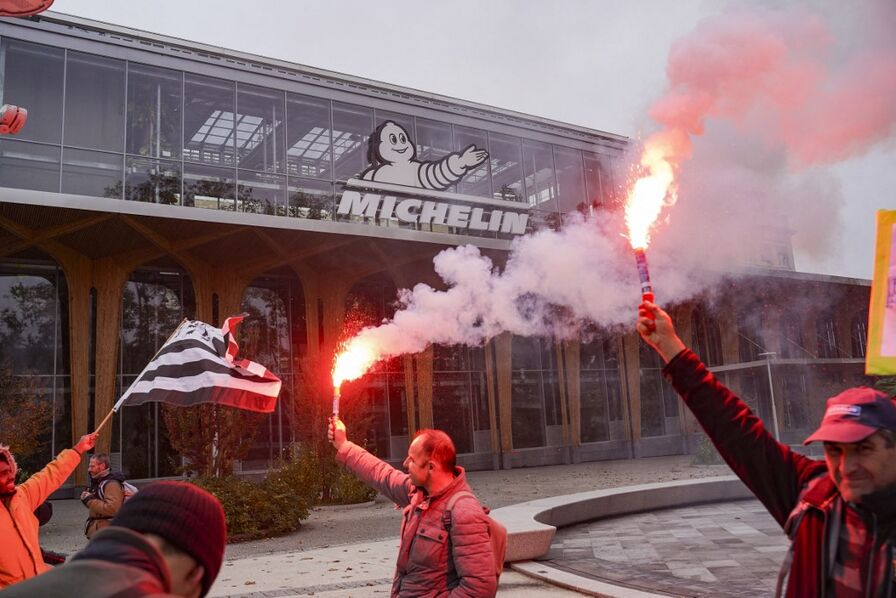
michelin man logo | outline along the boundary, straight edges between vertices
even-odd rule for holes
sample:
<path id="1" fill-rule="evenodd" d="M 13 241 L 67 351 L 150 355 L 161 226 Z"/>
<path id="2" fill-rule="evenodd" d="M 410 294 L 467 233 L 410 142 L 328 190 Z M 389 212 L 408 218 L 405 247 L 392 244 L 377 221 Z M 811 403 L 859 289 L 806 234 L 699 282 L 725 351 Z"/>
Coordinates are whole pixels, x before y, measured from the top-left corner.
<path id="1" fill-rule="evenodd" d="M 416 159 L 416 148 L 405 129 L 392 121 L 384 121 L 374 132 L 369 139 L 368 156 L 371 166 L 360 175 L 363 180 L 398 184 L 436 190 L 445 190 L 462 179 L 470 171 L 482 164 L 488 158 L 488 153 L 471 145 L 460 152 L 454 152 L 437 161 L 422 162 Z"/>
<path id="2" fill-rule="evenodd" d="M 529 215 L 525 204 L 513 205 L 508 201 L 467 196 L 444 192 L 488 159 L 488 153 L 472 145 L 459 152 L 454 152 L 438 160 L 421 162 L 416 157 L 416 148 L 405 129 L 393 121 L 386 121 L 377 127 L 368 140 L 368 157 L 371 165 L 359 175 L 360 181 L 350 178 L 337 206 L 337 215 L 370 219 L 379 223 L 393 221 L 435 231 L 440 227 L 448 227 L 451 232 L 475 231 L 516 235 L 523 235 L 527 229 Z M 392 184 L 418 189 L 406 191 L 387 187 Z M 386 185 L 386 189 L 378 187 L 377 182 Z"/>

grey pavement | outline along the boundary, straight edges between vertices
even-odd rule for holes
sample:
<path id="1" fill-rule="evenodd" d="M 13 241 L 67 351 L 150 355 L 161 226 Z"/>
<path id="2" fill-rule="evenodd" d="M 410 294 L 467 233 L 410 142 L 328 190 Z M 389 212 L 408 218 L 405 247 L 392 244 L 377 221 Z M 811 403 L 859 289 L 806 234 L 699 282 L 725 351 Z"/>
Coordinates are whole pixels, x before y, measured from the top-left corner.
<path id="1" fill-rule="evenodd" d="M 349 509 L 315 508 L 300 530 L 287 536 L 229 545 L 225 557 L 226 562 L 212 591 L 213 596 L 299 596 L 313 593 L 317 596 L 383 596 L 388 594 L 396 554 L 400 512 L 381 497 L 371 504 Z M 730 475 L 730 469 L 724 465 L 694 466 L 689 455 L 657 458 L 599 462 L 507 470 L 470 472 L 468 476 L 471 487 L 486 505 L 495 508 L 534 499 L 599 489 L 647 483 Z M 77 552 L 86 542 L 82 534 L 85 509 L 78 500 L 54 501 L 54 519 L 40 531 L 44 548 L 67 553 Z M 499 596 L 547 596 L 578 595 L 510 571 L 504 571 Z"/>
<path id="2" fill-rule="evenodd" d="M 700 596 L 755 597 L 773 595 L 778 572 L 789 543 L 783 531 L 757 500 L 748 500 L 658 511 L 596 521 L 560 529 L 555 536 L 550 552 L 537 565 L 549 566 L 588 578 L 615 583 L 631 588 L 680 596 Z"/>

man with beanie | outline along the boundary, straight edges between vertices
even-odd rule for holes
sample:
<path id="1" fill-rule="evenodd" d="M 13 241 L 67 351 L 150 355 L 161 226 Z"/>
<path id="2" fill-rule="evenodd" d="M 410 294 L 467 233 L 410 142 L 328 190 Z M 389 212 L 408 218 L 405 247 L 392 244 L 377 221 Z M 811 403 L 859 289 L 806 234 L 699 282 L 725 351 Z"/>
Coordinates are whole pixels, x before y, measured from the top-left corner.
<path id="1" fill-rule="evenodd" d="M 894 581 L 894 550 L 896 546 L 896 402 L 886 394 L 869 387 L 850 388 L 829 399 L 820 427 L 804 442 L 823 442 L 825 461 L 805 457 L 775 439 L 741 399 L 717 381 L 695 354 L 687 349 L 676 333 L 668 314 L 650 301 L 640 306 L 637 328 L 642 338 L 667 362 L 662 372 L 686 403 L 726 462 L 758 498 L 791 539 L 791 547 L 783 563 L 778 582 L 777 595 L 814 597 L 839 596 L 896 597 Z"/>
<path id="2" fill-rule="evenodd" d="M 78 598 L 96 598 L 156 596 L 178 596 L 188 598 L 199 598 L 207 594 L 221 567 L 226 541 L 226 527 L 223 509 L 217 497 L 188 482 L 162 481 L 148 485 L 126 502 L 108 527 L 97 532 L 84 550 L 76 554 L 65 564 L 42 575 L 10 587 L 0 594 L 5 598 L 37 596 L 51 598 L 72 596 L 76 590 Z"/>
<path id="3" fill-rule="evenodd" d="M 81 437 L 73 449 L 65 449 L 51 462 L 20 485 L 15 484 L 17 465 L 14 457 L 7 446 L 0 444 L 0 528 L 0 588 L 4 587 L 40 574 L 50 568 L 43 560 L 38 537 L 39 524 L 34 512 L 55 491 L 60 487 L 81 462 L 81 456 L 95 445 L 96 434 L 88 434 Z"/>

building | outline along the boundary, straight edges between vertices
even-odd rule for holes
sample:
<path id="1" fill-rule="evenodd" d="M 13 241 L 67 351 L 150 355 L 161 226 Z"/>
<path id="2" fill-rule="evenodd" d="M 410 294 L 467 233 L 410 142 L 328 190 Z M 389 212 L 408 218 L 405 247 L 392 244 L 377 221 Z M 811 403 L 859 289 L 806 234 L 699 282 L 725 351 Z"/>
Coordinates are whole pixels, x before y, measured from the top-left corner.
<path id="1" fill-rule="evenodd" d="M 11 380 L 30 381 L 51 408 L 33 463 L 39 463 L 99 422 L 180 320 L 186 316 L 219 324 L 224 317 L 244 310 L 252 314 L 241 333 L 242 353 L 269 366 L 285 380 L 280 407 L 264 424 L 242 471 L 265 470 L 297 439 L 296 406 L 311 364 L 329 360 L 345 327 L 389 317 L 397 289 L 434 280 L 432 257 L 448 246 L 473 243 L 500 264 L 514 236 L 542 226 L 554 226 L 575 209 L 597 209 L 615 199 L 611 165 L 627 145 L 620 136 L 436 95 L 68 16 L 46 13 L 37 18 L 0 21 L 1 101 L 29 108 L 29 122 L 17 136 L 0 138 L 0 334 Z M 554 343 L 545 339 L 500 336 L 481 348 L 437 347 L 381 365 L 354 388 L 365 408 L 366 441 L 380 456 L 400 461 L 416 428 L 446 428 L 457 442 L 461 463 L 472 468 L 508 467 L 679 453 L 693 448 L 694 428 L 659 375 L 659 365 L 634 335 L 595 331 L 586 342 Z M 869 283 L 794 273 L 789 245 L 776 236 L 756 257 L 765 263 L 752 283 L 731 291 L 720 303 L 737 315 L 736 329 L 697 303 L 676 309 L 683 333 L 768 418 L 777 417 L 782 437 L 795 438 L 817 418 L 824 389 L 861 376 Z M 173 475 L 179 463 L 158 405 L 123 408 L 99 442 L 134 479 Z M 781 289 L 824 303 L 789 313 Z"/>

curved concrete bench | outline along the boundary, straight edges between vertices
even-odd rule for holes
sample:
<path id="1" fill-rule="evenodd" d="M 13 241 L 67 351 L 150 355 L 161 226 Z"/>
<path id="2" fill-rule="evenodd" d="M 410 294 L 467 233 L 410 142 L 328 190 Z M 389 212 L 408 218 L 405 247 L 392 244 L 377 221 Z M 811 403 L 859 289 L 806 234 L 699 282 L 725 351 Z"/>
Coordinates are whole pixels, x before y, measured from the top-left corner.
<path id="1" fill-rule="evenodd" d="M 506 562 L 534 559 L 547 554 L 557 528 L 598 519 L 661 509 L 750 498 L 752 494 L 738 478 L 734 475 L 711 478 L 647 484 L 592 491 L 535 500 L 492 510 L 491 516 L 505 525 L 508 531 Z"/>

